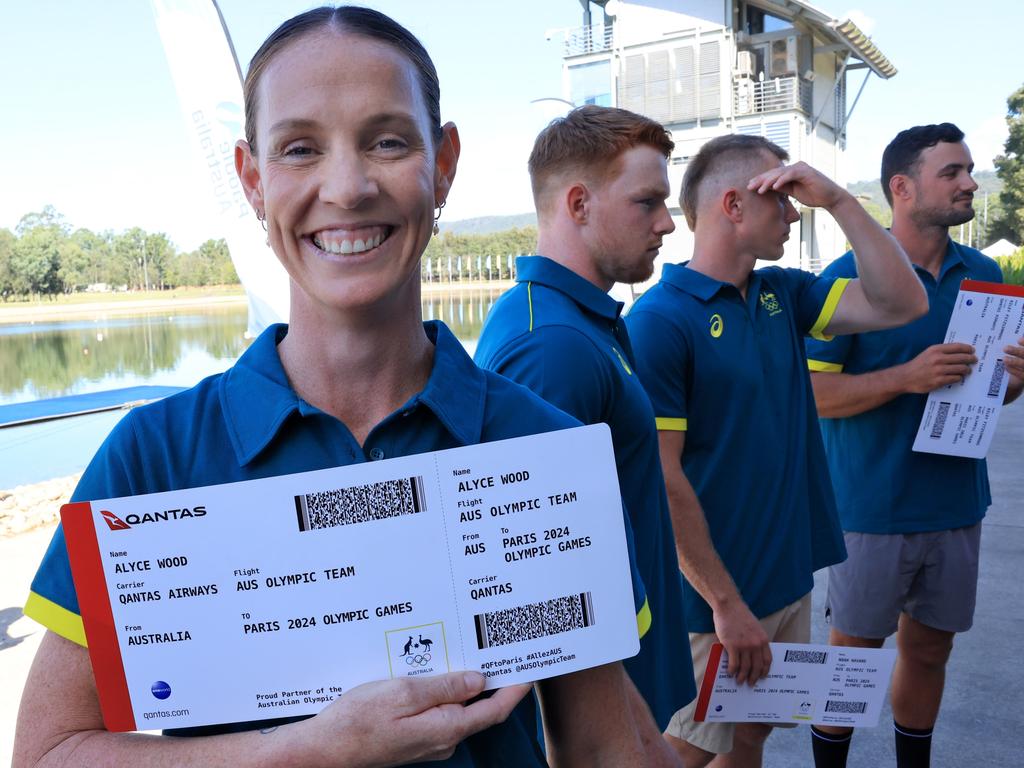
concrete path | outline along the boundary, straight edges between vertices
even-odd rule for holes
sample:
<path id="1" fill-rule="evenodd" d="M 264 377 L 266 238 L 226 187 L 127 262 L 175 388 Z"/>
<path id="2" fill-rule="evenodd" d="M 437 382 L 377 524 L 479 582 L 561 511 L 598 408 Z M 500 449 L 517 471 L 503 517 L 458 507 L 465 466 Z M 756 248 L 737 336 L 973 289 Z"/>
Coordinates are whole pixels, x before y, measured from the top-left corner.
<path id="1" fill-rule="evenodd" d="M 1024 575 L 1021 571 L 1024 552 L 1024 401 L 1004 410 L 990 454 L 990 474 L 995 502 L 984 522 L 979 596 L 974 629 L 958 638 L 948 672 L 946 693 L 933 744 L 933 768 L 952 766 L 983 766 L 987 768 L 1018 768 L 1024 764 L 1024 754 L 1019 737 L 1024 719 L 1024 668 L 1019 659 L 1024 640 Z M 43 631 L 20 613 L 33 574 L 50 538 L 49 528 L 0 540 L 0 561 L 3 577 L 0 581 L 0 766 L 9 764 L 18 704 L 27 672 Z M 848 768 L 887 768 L 895 764 L 890 712 L 887 706 L 878 727 L 856 732 Z M 765 768 L 799 768 L 812 765 L 808 727 L 776 732 L 766 746 Z M 820 615 L 824 588 L 823 574 L 818 574 L 814 594 L 813 641 L 825 642 L 828 633 Z"/>
<path id="2" fill-rule="evenodd" d="M 971 766 L 990 768 L 1019 768 L 1024 765 L 1024 744 L 1019 737 L 1024 723 L 1024 668 L 1019 661 L 1024 642 L 1024 515 L 1024 400 L 1004 409 L 989 455 L 989 472 L 994 502 L 984 521 L 977 607 L 973 629 L 957 638 L 948 669 L 945 696 L 933 739 L 932 768 Z M 888 768 L 895 765 L 891 710 L 887 705 L 878 727 L 854 733 L 848 768 Z M 809 727 L 774 732 L 766 746 L 764 768 L 799 768 L 812 765 Z M 812 641 L 827 642 L 827 629 L 821 616 L 825 584 L 824 572 L 818 573 L 815 580 Z"/>

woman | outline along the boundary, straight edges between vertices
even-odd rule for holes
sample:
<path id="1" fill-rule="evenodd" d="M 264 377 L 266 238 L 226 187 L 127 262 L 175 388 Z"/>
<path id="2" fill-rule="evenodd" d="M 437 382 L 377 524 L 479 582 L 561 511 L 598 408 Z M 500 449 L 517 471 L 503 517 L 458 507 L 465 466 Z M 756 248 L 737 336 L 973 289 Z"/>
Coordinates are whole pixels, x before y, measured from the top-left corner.
<path id="1" fill-rule="evenodd" d="M 245 84 L 247 140 L 236 147 L 236 166 L 244 189 L 291 279 L 290 325 L 269 328 L 227 373 L 206 379 L 190 391 L 129 414 L 107 440 L 82 478 L 75 500 L 106 498 L 263 477 L 444 448 L 572 426 L 575 422 L 511 383 L 477 369 L 441 323 L 421 323 L 419 261 L 455 175 L 460 142 L 454 124 L 440 125 L 438 80 L 430 59 L 413 36 L 387 17 L 364 8 L 312 10 L 283 24 L 255 54 Z M 234 728 L 185 729 L 174 734 L 188 739 L 107 733 L 103 728 L 61 531 L 57 533 L 34 584 L 26 612 L 49 626 L 22 697 L 14 764 L 147 765 L 389 765 L 451 756 L 449 765 L 542 765 L 531 699 L 517 706 L 530 687 L 513 686 L 467 705 L 484 687 L 478 673 L 453 673 L 435 678 L 376 682 L 349 691 L 312 718 L 284 724 L 250 723 Z M 618 710 L 624 696 L 621 666 L 614 664 L 538 684 L 549 739 L 549 758 L 560 763 L 626 765 L 642 760 L 634 729 Z"/>

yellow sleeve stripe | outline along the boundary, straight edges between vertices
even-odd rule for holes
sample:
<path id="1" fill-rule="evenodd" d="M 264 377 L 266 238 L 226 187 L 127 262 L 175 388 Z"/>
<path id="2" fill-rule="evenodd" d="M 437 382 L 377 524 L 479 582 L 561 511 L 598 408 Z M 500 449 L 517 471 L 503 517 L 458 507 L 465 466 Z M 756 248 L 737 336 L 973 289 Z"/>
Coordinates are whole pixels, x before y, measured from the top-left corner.
<path id="1" fill-rule="evenodd" d="M 688 420 L 685 418 L 656 417 L 656 428 L 660 431 L 687 431 Z"/>
<path id="2" fill-rule="evenodd" d="M 59 635 L 83 647 L 87 647 L 87 643 L 81 616 L 72 612 L 34 592 L 30 592 L 24 608 L 24 614 Z"/>
<path id="3" fill-rule="evenodd" d="M 824 330 L 828 325 L 832 318 L 842 296 L 850 282 L 850 278 L 839 278 L 833 284 L 827 296 L 818 318 L 809 332 L 810 337 L 824 341 L 829 341 L 834 337 L 824 334 Z"/>
<path id="4" fill-rule="evenodd" d="M 534 328 L 534 320 L 532 296 L 532 282 L 528 282 L 527 284 L 529 315 L 529 332 L 532 332 Z"/>
<path id="5" fill-rule="evenodd" d="M 843 365 L 839 363 L 834 363 L 810 359 L 808 359 L 808 369 L 813 372 L 841 372 L 843 369 Z"/>
<path id="6" fill-rule="evenodd" d="M 643 638 L 650 628 L 652 621 L 652 617 L 648 599 L 645 598 L 645 602 L 637 614 L 637 624 L 639 637 Z"/>

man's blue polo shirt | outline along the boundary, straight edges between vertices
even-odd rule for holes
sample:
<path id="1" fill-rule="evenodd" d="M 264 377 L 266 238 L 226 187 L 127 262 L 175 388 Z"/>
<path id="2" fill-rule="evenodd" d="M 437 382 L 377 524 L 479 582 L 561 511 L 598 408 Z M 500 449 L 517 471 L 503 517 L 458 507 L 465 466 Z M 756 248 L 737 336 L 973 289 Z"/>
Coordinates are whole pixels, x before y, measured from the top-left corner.
<path id="1" fill-rule="evenodd" d="M 911 451 L 928 395 L 914 393 L 899 396 L 870 411 L 846 418 L 820 420 L 843 530 L 879 534 L 909 533 L 951 529 L 975 524 L 983 518 L 991 500 L 986 461 Z M 914 267 L 929 296 L 929 311 L 925 316 L 898 328 L 839 337 L 829 342 L 809 340 L 807 346 L 808 365 L 811 371 L 857 374 L 888 368 L 909 361 L 931 345 L 943 343 L 962 279 L 1003 282 L 998 264 L 976 250 L 950 241 L 937 279 L 924 268 Z M 856 277 L 857 271 L 851 251 L 832 263 L 823 274 L 835 277 Z"/>
<path id="2" fill-rule="evenodd" d="M 736 287 L 713 279 L 683 265 L 665 265 L 662 279 L 636 302 L 627 319 L 640 378 L 651 399 L 660 430 L 686 431 L 681 467 L 700 500 L 714 547 L 752 613 L 762 618 L 802 597 L 813 588 L 813 571 L 845 559 L 845 550 L 829 481 L 802 342 L 804 334 L 822 335 L 848 282 L 818 278 L 804 271 L 771 267 L 752 272 L 745 301 Z M 690 631 L 714 632 L 712 610 L 688 582 L 684 587 Z"/>
<path id="3" fill-rule="evenodd" d="M 266 477 L 382 459 L 572 427 L 579 423 L 522 387 L 476 367 L 449 330 L 439 322 L 423 324 L 435 347 L 433 368 L 425 389 L 376 426 L 361 447 L 343 423 L 302 400 L 290 386 L 275 348 L 288 330 L 283 324 L 266 329 L 229 371 L 206 379 L 188 391 L 131 411 L 115 428 L 87 468 L 72 498 L 76 501 L 109 498 Z M 527 697 L 506 721 L 462 742 L 453 757 L 442 765 L 464 768 L 498 765 L 547 766 L 538 741 L 534 697 Z M 55 632 L 84 646 L 85 639 L 62 531 L 59 527 L 32 584 L 25 613 Z M 167 733 L 196 736 L 265 727 L 267 721 L 179 730 Z"/>
<path id="4" fill-rule="evenodd" d="M 647 591 L 648 611 L 638 618 L 642 635 L 641 652 L 624 664 L 650 707 L 660 729 L 664 730 L 673 714 L 696 697 L 674 540 L 659 459 L 657 436 L 651 406 L 633 371 L 631 346 L 619 313 L 623 306 L 584 278 L 548 258 L 533 256 L 517 259 L 517 285 L 499 299 L 489 313 L 474 357 L 480 366 L 509 377 L 585 423 L 606 423 L 610 427 L 622 496 L 635 539 L 638 566 Z"/>

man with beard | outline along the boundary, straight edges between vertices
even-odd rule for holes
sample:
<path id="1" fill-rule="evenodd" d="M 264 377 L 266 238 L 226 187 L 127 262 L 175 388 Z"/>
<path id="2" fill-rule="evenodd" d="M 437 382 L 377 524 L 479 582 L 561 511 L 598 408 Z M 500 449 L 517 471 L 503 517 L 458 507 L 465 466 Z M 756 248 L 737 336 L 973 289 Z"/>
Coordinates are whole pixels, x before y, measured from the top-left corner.
<path id="1" fill-rule="evenodd" d="M 830 642 L 837 646 L 878 647 L 895 631 L 898 651 L 891 696 L 898 767 L 913 768 L 929 765 L 932 731 L 940 706 L 946 666 L 955 633 L 969 630 L 974 614 L 981 522 L 991 501 L 985 461 L 911 451 L 928 393 L 965 377 L 977 359 L 971 345 L 943 342 L 962 279 L 1002 282 L 1000 269 L 992 259 L 949 238 L 948 229 L 973 219 L 974 165 L 962 131 L 950 123 L 913 127 L 898 134 L 882 155 L 881 185 L 893 213 L 892 233 L 903 246 L 930 298 L 929 314 L 904 327 L 807 343 L 808 362 L 849 559 L 830 568 L 826 612 L 831 624 Z M 845 766 L 852 729 L 813 727 L 812 740 L 817 768 Z M 1005 369 L 1010 377 L 1004 403 L 1014 400 L 1024 387 L 1024 345 L 1005 348 Z M 824 273 L 838 278 L 857 275 L 851 252 L 829 266 Z"/>
<path id="2" fill-rule="evenodd" d="M 587 424 L 606 423 L 610 428 L 622 496 L 635 542 L 637 568 L 646 588 L 648 603 L 638 612 L 641 652 L 624 663 L 641 696 L 634 697 L 633 714 L 649 746 L 658 746 L 667 765 L 678 762 L 660 736 L 675 711 L 694 699 L 696 693 L 684 618 L 681 579 L 677 566 L 672 528 L 661 472 L 654 415 L 645 392 L 635 375 L 631 347 L 621 315 L 622 305 L 607 294 L 615 282 L 634 283 L 650 277 L 663 237 L 675 229 L 665 201 L 670 193 L 666 164 L 674 144 L 662 124 L 625 110 L 586 105 L 551 123 L 537 138 L 528 163 L 538 219 L 538 255 L 517 259 L 517 284 L 497 301 L 487 319 L 474 357 L 479 365 L 513 379 Z"/>

